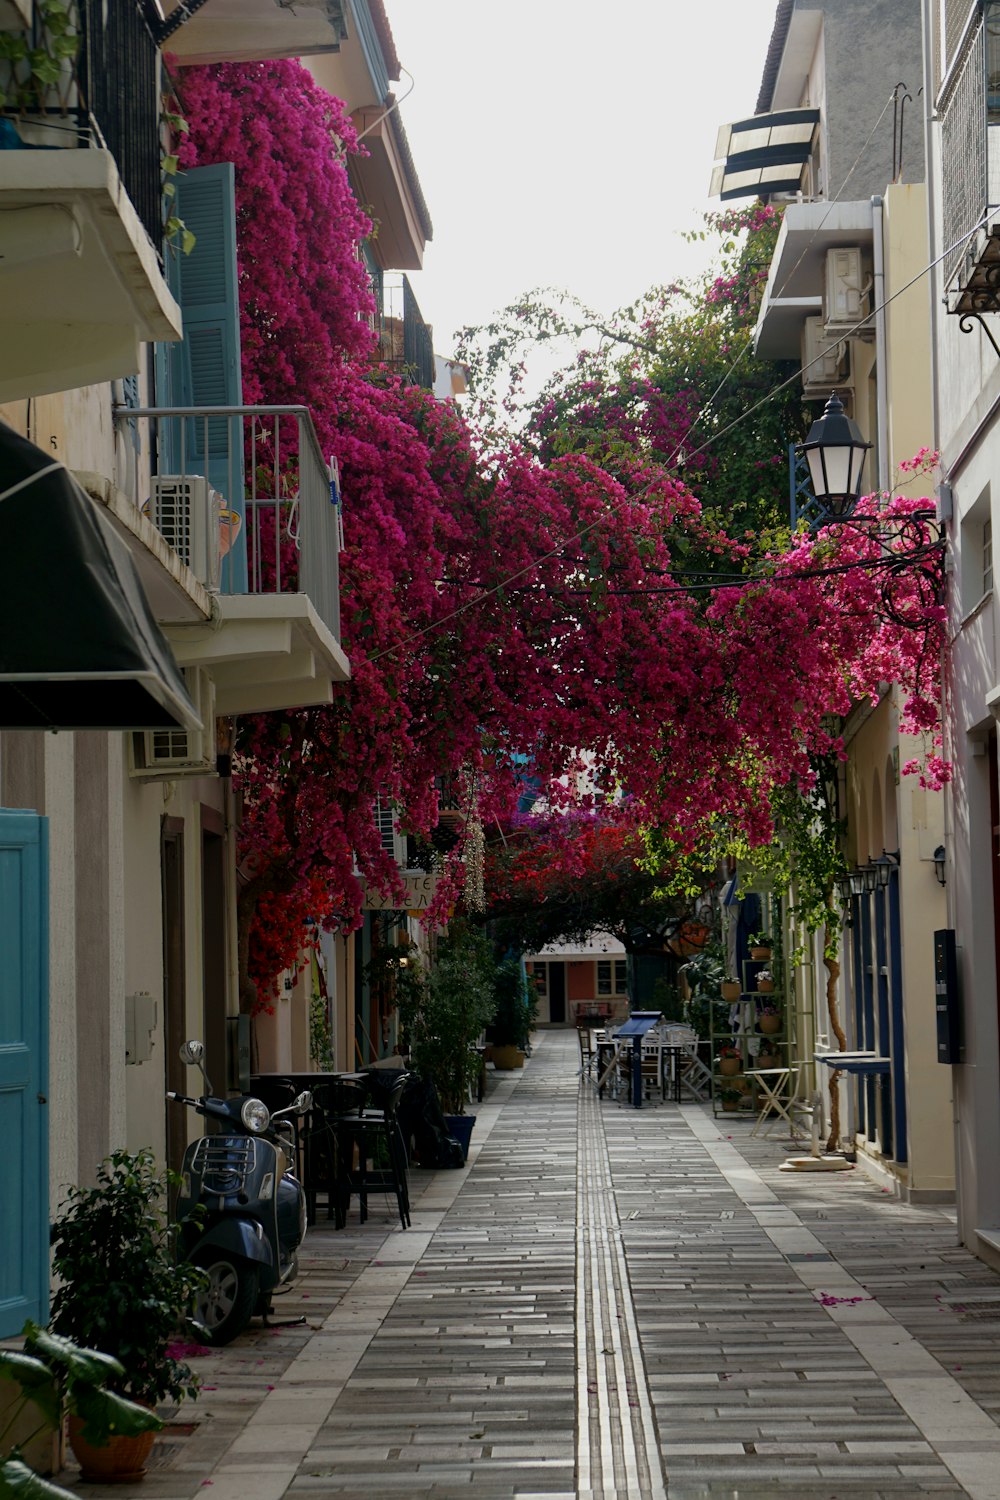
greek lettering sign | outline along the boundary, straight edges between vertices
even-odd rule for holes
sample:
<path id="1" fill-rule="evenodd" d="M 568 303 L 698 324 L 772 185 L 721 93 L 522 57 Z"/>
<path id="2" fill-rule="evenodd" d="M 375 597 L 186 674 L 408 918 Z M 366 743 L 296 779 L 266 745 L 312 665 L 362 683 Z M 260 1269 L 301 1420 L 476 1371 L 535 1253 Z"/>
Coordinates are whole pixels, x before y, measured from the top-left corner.
<path id="1" fill-rule="evenodd" d="M 363 896 L 363 908 L 369 910 L 402 910 L 415 913 L 426 911 L 432 900 L 436 889 L 437 875 L 421 872 L 402 876 L 405 892 L 402 900 L 389 896 L 383 896 L 379 893 L 366 887 Z"/>

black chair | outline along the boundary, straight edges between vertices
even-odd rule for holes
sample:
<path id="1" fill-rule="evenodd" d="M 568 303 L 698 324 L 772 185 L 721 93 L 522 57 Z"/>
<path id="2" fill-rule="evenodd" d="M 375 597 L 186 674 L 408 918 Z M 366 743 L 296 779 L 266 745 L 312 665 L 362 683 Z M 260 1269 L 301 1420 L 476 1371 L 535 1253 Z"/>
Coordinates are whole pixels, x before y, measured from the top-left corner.
<path id="1" fill-rule="evenodd" d="M 394 1073 L 385 1079 L 376 1073 L 370 1080 L 370 1087 L 381 1087 L 380 1107 L 370 1107 L 363 1102 L 357 1112 L 339 1115 L 337 1122 L 337 1136 L 340 1162 L 336 1186 L 336 1216 L 337 1228 L 344 1227 L 351 1193 L 358 1193 L 360 1221 L 365 1223 L 368 1213 L 368 1196 L 371 1191 L 392 1192 L 395 1197 L 402 1228 L 410 1227 L 406 1148 L 396 1117 L 398 1105 L 408 1080 L 407 1073 Z"/>

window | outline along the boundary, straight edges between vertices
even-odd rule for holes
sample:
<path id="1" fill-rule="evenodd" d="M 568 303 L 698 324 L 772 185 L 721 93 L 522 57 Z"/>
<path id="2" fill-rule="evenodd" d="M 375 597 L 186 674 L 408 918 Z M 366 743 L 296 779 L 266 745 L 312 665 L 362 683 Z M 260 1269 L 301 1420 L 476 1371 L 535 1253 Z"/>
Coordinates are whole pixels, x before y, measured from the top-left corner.
<path id="1" fill-rule="evenodd" d="M 993 587 L 992 531 L 992 521 L 990 516 L 983 521 L 981 554 L 982 562 L 982 592 L 983 596 L 991 592 Z"/>
<path id="2" fill-rule="evenodd" d="M 614 994 L 618 996 L 627 994 L 627 960 L 623 959 L 597 961 L 597 994 L 601 996 Z"/>

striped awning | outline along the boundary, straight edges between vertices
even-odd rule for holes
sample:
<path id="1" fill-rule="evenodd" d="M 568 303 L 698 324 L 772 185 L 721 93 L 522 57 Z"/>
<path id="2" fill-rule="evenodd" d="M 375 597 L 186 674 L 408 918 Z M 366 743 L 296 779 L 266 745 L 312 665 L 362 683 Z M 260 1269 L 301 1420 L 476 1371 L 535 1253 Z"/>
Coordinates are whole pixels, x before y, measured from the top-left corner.
<path id="1" fill-rule="evenodd" d="M 801 184 L 802 169 L 812 153 L 814 135 L 820 116 L 819 109 L 802 108 L 758 115 L 720 128 L 716 150 L 717 165 L 713 168 L 710 194 L 723 200 L 797 191 Z"/>

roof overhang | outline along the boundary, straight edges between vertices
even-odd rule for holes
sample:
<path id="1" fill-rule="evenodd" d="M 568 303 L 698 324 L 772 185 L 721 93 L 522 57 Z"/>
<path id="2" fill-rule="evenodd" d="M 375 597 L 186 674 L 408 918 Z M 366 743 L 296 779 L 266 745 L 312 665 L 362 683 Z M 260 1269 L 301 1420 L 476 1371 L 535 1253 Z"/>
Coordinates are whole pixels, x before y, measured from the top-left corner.
<path id="1" fill-rule="evenodd" d="M 819 110 L 801 108 L 754 116 L 720 128 L 716 148 L 717 164 L 713 170 L 710 194 L 723 200 L 797 191 L 801 183 L 802 169 L 812 153 L 814 135 L 820 119 Z"/>
<path id="2" fill-rule="evenodd" d="M 411 180 L 412 164 L 405 160 L 390 117 L 383 106 L 359 109 L 352 116 L 359 134 L 363 133 L 367 156 L 357 155 L 349 159 L 348 170 L 359 201 L 369 208 L 379 227 L 374 249 L 382 268 L 404 271 L 421 269 L 425 244 L 429 236 L 425 229 L 426 207 L 423 213 Z"/>

